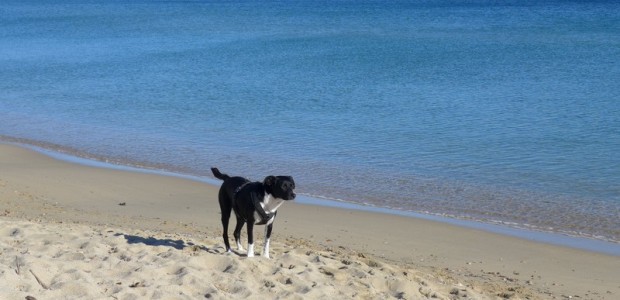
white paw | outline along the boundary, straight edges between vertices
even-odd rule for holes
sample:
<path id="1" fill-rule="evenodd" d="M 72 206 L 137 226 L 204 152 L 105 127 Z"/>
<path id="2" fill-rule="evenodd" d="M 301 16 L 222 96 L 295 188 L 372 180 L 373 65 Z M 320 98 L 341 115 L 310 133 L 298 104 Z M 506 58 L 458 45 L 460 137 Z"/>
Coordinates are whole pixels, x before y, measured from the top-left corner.
<path id="1" fill-rule="evenodd" d="M 248 247 L 247 257 L 254 257 L 254 246 L 253 244 L 249 244 Z"/>

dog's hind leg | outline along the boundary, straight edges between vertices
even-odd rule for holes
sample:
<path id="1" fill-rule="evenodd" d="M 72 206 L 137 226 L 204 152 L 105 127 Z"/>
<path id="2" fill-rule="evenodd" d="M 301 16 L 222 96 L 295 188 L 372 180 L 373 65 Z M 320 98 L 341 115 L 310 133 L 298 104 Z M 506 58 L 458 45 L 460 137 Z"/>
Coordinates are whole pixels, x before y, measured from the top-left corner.
<path id="1" fill-rule="evenodd" d="M 270 258 L 269 252 L 270 242 L 270 237 L 272 232 L 273 224 L 268 224 L 270 225 L 265 226 L 265 233 L 264 246 L 262 256 L 266 258 Z"/>
<path id="2" fill-rule="evenodd" d="M 229 221 L 231 214 L 232 210 L 232 206 L 225 195 L 223 190 L 220 190 L 219 197 L 219 201 L 221 212 L 221 219 L 223 230 L 222 236 L 226 247 L 226 252 L 231 252 L 231 248 L 229 243 L 228 234 L 228 229 Z"/>
<path id="3" fill-rule="evenodd" d="M 238 251 L 244 251 L 244 249 L 242 246 L 240 238 L 241 236 L 241 231 L 244 225 L 245 221 L 243 221 L 238 215 L 237 218 L 237 222 L 233 235 L 234 236 Z"/>
<path id="4" fill-rule="evenodd" d="M 223 232 L 222 236 L 225 244 L 226 250 L 226 252 L 231 252 L 231 248 L 229 243 L 228 234 L 228 228 L 229 222 L 230 212 L 226 213 L 227 212 L 222 211 L 222 217 L 221 219 L 223 228 Z"/>

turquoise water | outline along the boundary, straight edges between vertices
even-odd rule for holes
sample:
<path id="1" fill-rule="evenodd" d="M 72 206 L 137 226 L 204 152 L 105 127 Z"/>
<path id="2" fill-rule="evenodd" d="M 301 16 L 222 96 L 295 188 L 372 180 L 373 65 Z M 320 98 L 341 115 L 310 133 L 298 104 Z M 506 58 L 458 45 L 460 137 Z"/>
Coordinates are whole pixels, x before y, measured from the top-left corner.
<path id="1" fill-rule="evenodd" d="M 614 1 L 235 1 L 1 1 L 0 6 L 0 136 L 73 154 L 119 163 L 208 177 L 210 166 L 258 180 L 268 174 L 294 175 L 300 193 L 310 196 L 579 235 L 620 242 L 620 80 L 620 3 Z"/>

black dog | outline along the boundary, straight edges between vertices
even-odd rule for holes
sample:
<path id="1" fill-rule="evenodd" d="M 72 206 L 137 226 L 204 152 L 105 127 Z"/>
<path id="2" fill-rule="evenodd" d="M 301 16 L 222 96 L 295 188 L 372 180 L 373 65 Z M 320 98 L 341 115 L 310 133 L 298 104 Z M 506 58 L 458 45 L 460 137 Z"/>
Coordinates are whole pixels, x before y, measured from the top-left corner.
<path id="1" fill-rule="evenodd" d="M 231 251 L 228 236 L 228 227 L 231 211 L 234 210 L 237 219 L 237 223 L 233 234 L 239 251 L 243 251 L 240 241 L 240 232 L 245 223 L 247 223 L 248 241 L 248 248 L 247 257 L 254 257 L 254 248 L 253 229 L 254 225 L 267 225 L 265 229 L 265 242 L 263 256 L 269 258 L 269 243 L 274 220 L 277 213 L 277 209 L 286 201 L 294 199 L 296 195 L 294 192 L 295 184 L 292 176 L 267 176 L 263 182 L 251 182 L 247 179 L 242 177 L 232 177 L 222 173 L 216 168 L 211 168 L 215 177 L 224 181 L 219 191 L 218 197 L 221 210 L 221 218 L 223 229 L 223 237 L 227 252 Z"/>

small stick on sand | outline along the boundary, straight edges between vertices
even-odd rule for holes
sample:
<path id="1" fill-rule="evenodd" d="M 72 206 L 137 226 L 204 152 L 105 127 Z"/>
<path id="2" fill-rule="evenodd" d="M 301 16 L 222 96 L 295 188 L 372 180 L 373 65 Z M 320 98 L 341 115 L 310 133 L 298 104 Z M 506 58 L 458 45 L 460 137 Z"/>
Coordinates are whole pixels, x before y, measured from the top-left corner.
<path id="1" fill-rule="evenodd" d="M 15 271 L 17 275 L 20 275 L 20 266 L 18 257 L 16 256 L 15 262 L 16 266 L 16 270 Z"/>
<path id="2" fill-rule="evenodd" d="M 44 284 L 32 270 L 30 270 L 30 272 L 35 278 L 40 285 L 45 289 L 49 289 L 49 287 Z"/>

